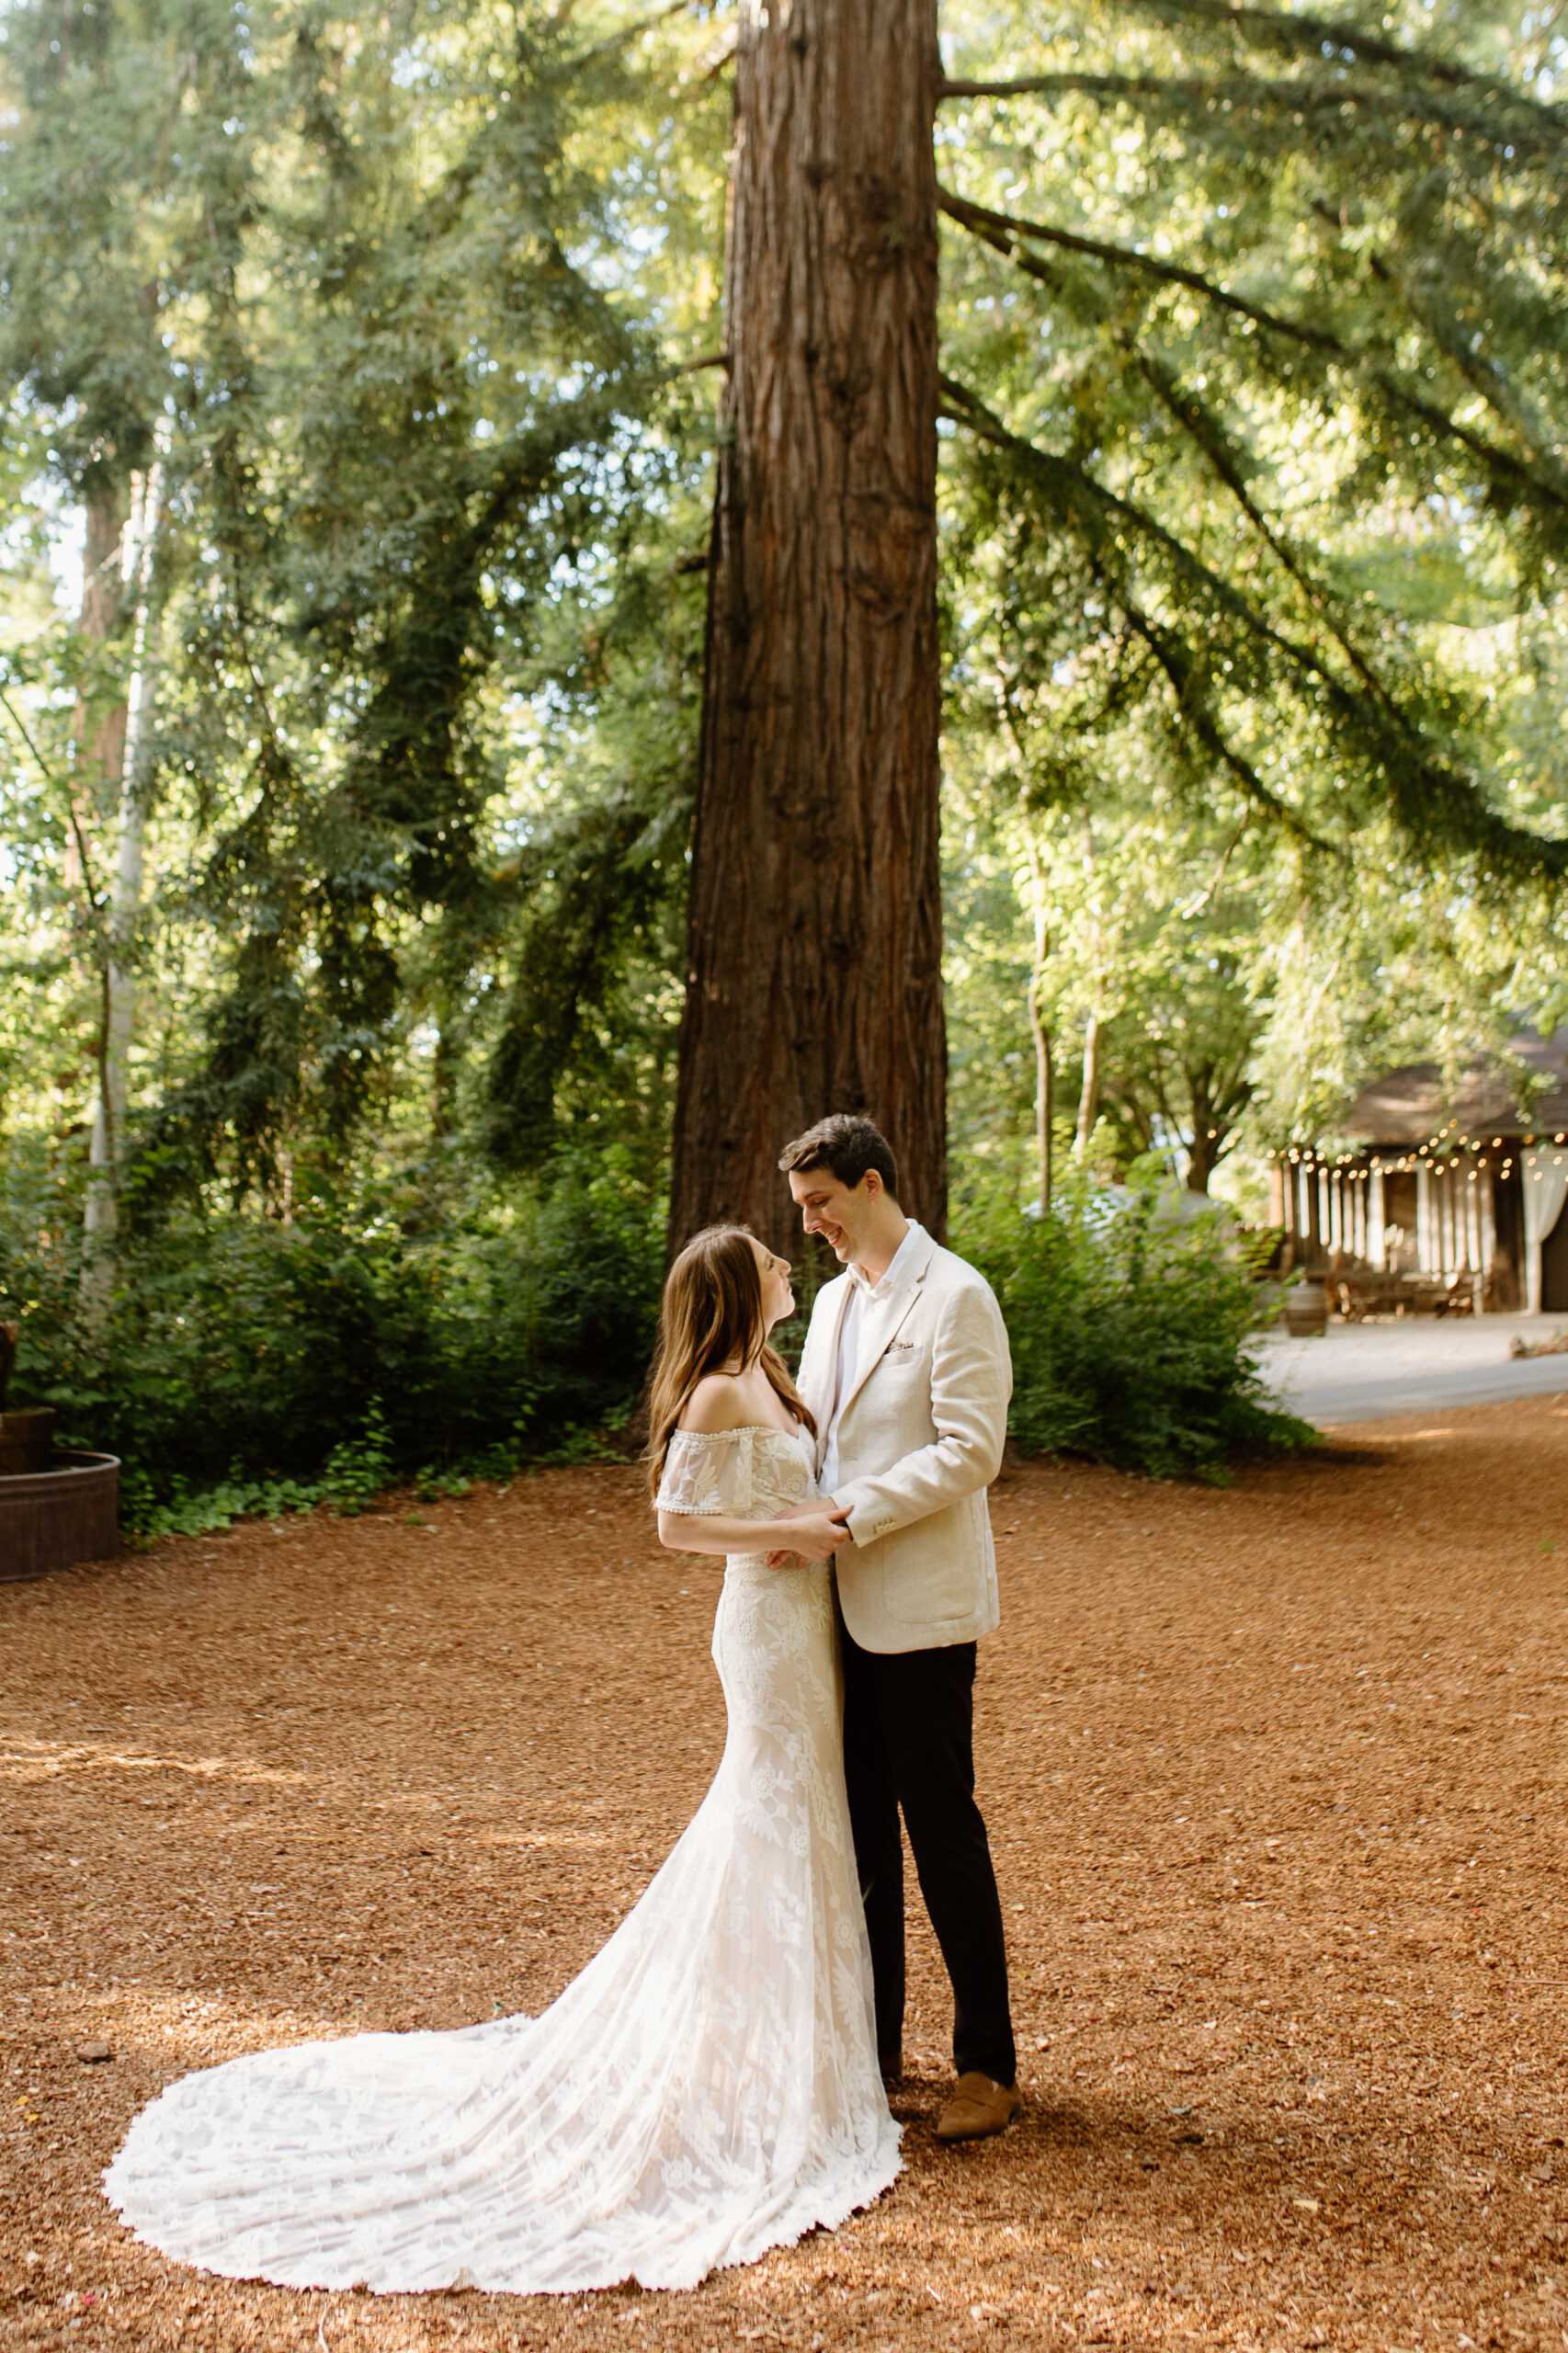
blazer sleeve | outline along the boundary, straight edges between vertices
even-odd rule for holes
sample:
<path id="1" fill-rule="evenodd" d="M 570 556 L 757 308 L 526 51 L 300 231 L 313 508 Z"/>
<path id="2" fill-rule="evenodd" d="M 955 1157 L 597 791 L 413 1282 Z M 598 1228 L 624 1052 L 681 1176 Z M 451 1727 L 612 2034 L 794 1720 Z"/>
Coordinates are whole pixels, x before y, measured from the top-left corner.
<path id="1" fill-rule="evenodd" d="M 934 1441 L 901 1458 L 886 1472 L 852 1481 L 835 1489 L 835 1501 L 848 1507 L 848 1531 L 857 1545 L 869 1544 L 957 1503 L 994 1481 L 1001 1463 L 1012 1381 L 1007 1336 L 999 1308 L 988 1287 L 977 1280 L 949 1292 L 940 1303 L 932 1357 L 931 1415 L 937 1435 Z"/>

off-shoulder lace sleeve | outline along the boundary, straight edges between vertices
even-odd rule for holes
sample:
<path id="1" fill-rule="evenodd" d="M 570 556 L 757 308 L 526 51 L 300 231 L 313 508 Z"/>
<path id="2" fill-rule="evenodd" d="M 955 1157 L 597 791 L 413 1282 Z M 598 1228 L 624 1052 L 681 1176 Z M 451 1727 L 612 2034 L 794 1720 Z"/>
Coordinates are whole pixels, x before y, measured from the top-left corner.
<path id="1" fill-rule="evenodd" d="M 753 1430 L 744 1428 L 720 1433 L 699 1433 L 676 1430 L 670 1439 L 657 1499 L 657 1510 L 674 1515 L 748 1517 L 753 1506 Z"/>

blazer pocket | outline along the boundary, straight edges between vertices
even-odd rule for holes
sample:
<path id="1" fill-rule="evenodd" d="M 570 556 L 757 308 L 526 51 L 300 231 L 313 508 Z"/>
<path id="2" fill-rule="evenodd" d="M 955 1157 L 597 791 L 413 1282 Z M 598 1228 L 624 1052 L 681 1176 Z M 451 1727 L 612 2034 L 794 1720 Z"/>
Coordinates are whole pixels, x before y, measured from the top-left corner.
<path id="1" fill-rule="evenodd" d="M 984 1558 L 978 1523 L 966 1500 L 890 1537 L 880 1564 L 884 1611 L 901 1624 L 934 1626 L 969 1616 L 983 1591 Z"/>
<path id="2" fill-rule="evenodd" d="M 903 1624 L 929 1624 L 959 1614 L 954 1603 L 955 1561 L 951 1552 L 925 1546 L 899 1547 L 902 1555 L 882 1563 L 883 1608 L 890 1617 Z"/>

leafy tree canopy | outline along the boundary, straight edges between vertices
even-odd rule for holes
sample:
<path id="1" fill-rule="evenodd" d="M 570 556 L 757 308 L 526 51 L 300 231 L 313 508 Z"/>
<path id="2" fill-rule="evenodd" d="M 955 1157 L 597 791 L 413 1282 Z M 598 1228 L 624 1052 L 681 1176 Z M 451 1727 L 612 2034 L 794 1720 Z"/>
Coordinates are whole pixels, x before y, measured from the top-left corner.
<path id="1" fill-rule="evenodd" d="M 30 976 L 0 1007 L 7 1152 L 28 1167 L 27 1230 L 57 1252 L 78 1211 L 119 797 L 94 746 L 125 698 L 133 631 L 115 556 L 134 483 L 164 447 L 147 889 L 135 926 L 131 1205 L 296 1215 L 356 1157 L 414 1173 L 373 1191 L 404 1226 L 494 1217 L 606 1142 L 656 1190 L 666 1141 L 701 645 L 732 33 L 723 11 L 301 0 L 76 0 L 9 12 L 0 58 L 9 123 L 0 167 L 7 969 Z M 1070 1147 L 1092 1017 L 1104 1150 L 1213 1145 L 1216 1160 L 1324 1123 L 1375 1057 L 1468 1051 L 1527 1011 L 1550 1023 L 1568 1005 L 1562 924 L 1567 532 L 1563 43 L 1545 14 L 1473 0 L 1329 13 L 1172 0 L 1091 0 L 1062 17 L 953 3 L 944 14 L 941 529 L 947 663 L 950 1008 L 960 1150 L 1026 1165 L 1035 1131 L 1028 994 L 1048 1028 L 1062 1151 Z M 107 626 L 78 627 L 54 570 L 79 517 L 109 553 Z"/>

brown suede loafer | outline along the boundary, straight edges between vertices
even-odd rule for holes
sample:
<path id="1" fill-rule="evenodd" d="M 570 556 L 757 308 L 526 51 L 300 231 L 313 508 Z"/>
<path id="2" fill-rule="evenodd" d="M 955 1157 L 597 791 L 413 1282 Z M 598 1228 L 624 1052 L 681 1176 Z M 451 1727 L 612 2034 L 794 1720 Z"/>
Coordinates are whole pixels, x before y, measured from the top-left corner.
<path id="1" fill-rule="evenodd" d="M 1002 2086 L 980 2072 L 970 2072 L 961 2076 L 936 2127 L 936 2138 L 948 2143 L 975 2140 L 1000 2134 L 1021 2111 L 1023 2101 L 1017 2085 Z"/>

